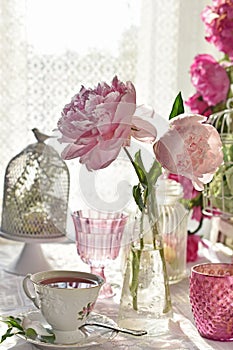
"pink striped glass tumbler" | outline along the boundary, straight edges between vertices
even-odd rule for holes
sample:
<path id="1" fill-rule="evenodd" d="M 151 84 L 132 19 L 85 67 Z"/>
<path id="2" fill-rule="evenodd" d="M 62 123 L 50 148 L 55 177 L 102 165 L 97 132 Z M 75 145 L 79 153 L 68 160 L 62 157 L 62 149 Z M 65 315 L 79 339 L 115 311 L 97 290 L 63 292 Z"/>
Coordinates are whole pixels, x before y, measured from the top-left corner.
<path id="1" fill-rule="evenodd" d="M 214 340 L 223 341 L 233 341 L 233 264 L 223 263 L 206 263 L 204 264 L 196 265 L 191 269 L 190 286 L 190 301 L 196 326 L 201 336 Z"/>
<path id="2" fill-rule="evenodd" d="M 77 251 L 83 262 L 90 265 L 90 269 L 92 273 L 99 275 L 104 278 L 105 282 L 99 294 L 99 298 L 107 298 L 112 297 L 114 293 L 111 285 L 106 282 L 105 269 L 106 264 L 118 257 L 122 238 L 128 216 L 123 213 L 100 212 L 86 209 L 88 210 L 80 210 L 73 213 L 72 216 L 75 228 L 76 236 L 76 241 Z"/>

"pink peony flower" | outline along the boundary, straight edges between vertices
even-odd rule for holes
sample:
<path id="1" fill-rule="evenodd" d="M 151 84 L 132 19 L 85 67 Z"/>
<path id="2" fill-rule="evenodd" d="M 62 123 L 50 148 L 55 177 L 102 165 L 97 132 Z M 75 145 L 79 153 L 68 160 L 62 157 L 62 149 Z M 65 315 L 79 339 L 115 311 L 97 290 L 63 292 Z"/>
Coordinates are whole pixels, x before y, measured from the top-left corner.
<path id="1" fill-rule="evenodd" d="M 201 237 L 197 235 L 188 235 L 187 242 L 187 262 L 195 262 L 197 260 L 198 256 L 198 250 L 199 242 L 201 241 Z"/>
<path id="2" fill-rule="evenodd" d="M 110 87 L 105 83 L 100 84 L 94 89 L 86 89 L 82 87 L 79 93 L 73 97 L 72 101 L 64 107 L 61 117 L 58 122 L 58 128 L 63 136 L 58 140 L 62 143 L 68 143 L 62 153 L 64 159 L 80 158 L 80 162 L 86 165 L 88 170 L 98 170 L 106 167 L 116 159 L 122 147 L 129 146 L 131 137 L 144 142 L 153 143 L 157 135 L 156 128 L 156 119 L 148 118 L 148 110 L 141 106 L 136 108 L 136 93 L 132 82 L 122 83 L 115 76 Z M 216 129 L 210 125 L 202 124 L 207 119 L 200 115 L 182 115 L 172 119 L 168 130 L 153 146 L 157 161 L 170 172 L 184 176 L 190 179 L 197 190 L 203 190 L 203 184 L 210 182 L 214 173 L 222 162 L 221 140 Z"/>
<path id="3" fill-rule="evenodd" d="M 120 151 L 121 147 L 127 143 L 130 133 L 132 116 L 136 108 L 136 93 L 134 87 L 130 82 L 125 84 L 122 83 L 115 76 L 110 87 L 105 83 L 100 84 L 94 89 L 87 89 L 83 86 L 78 94 L 73 97 L 71 102 L 65 106 L 62 113 L 62 117 L 58 122 L 58 128 L 62 134 L 60 141 L 70 144 L 61 152 L 64 159 L 70 159 L 80 157 L 80 162 L 85 164 L 89 170 L 94 170 L 106 167 L 116 158 Z"/>
<path id="4" fill-rule="evenodd" d="M 206 54 L 202 54 L 196 56 L 190 70 L 191 76 L 191 80 L 198 93 L 201 94 L 203 99 L 209 106 L 213 106 L 227 99 L 227 97 L 230 85 L 230 81 L 227 74 L 225 70 L 211 55 Z"/>
<path id="5" fill-rule="evenodd" d="M 209 116 L 212 114 L 212 110 L 210 106 L 204 101 L 200 93 L 197 92 L 186 101 L 185 102 L 186 105 L 189 106 L 190 110 L 194 113 L 203 115 L 208 117 Z"/>
<path id="6" fill-rule="evenodd" d="M 123 146 L 129 145 L 131 134 L 138 139 L 146 138 L 146 141 L 150 142 L 154 140 L 156 136 L 156 130 L 153 126 L 146 122 L 141 122 L 141 119 L 133 116 L 136 109 L 136 94 L 134 86 L 131 82 L 124 83 L 119 81 L 115 76 L 110 87 L 105 83 L 98 84 L 97 88 L 91 89 L 86 89 L 83 85 L 79 93 L 73 97 L 71 102 L 64 107 L 61 117 L 58 122 L 58 128 L 63 136 L 58 140 L 62 143 L 68 143 L 62 153 L 63 159 L 70 159 L 80 157 L 80 162 L 85 164 L 88 170 L 95 170 L 107 167 L 111 162 L 115 160 Z"/>
<path id="7" fill-rule="evenodd" d="M 192 217 L 191 217 L 192 219 L 197 221 L 200 222 L 203 216 L 202 211 L 202 207 L 200 206 L 194 206 L 193 208 Z"/>
<path id="8" fill-rule="evenodd" d="M 183 192 L 183 197 L 184 199 L 188 199 L 190 200 L 196 197 L 200 192 L 196 190 L 193 186 L 192 181 L 184 176 L 175 174 L 169 174 L 168 177 L 173 180 L 180 183 L 182 185 L 184 193 Z"/>
<path id="9" fill-rule="evenodd" d="M 214 44 L 219 51 L 223 52 L 228 55 L 232 60 L 233 58 L 233 0 L 213 0 L 213 6 L 206 6 L 204 10 L 203 10 L 201 14 L 201 18 L 205 24 L 206 28 L 207 37 L 206 38 L 207 41 Z"/>
<path id="10" fill-rule="evenodd" d="M 201 222 L 202 218 L 206 218 L 210 220 L 211 216 L 206 216 L 206 215 L 202 213 L 202 207 L 199 201 L 202 201 L 200 197 L 201 193 L 203 192 L 198 191 L 194 188 L 192 183 L 190 179 L 186 178 L 186 177 L 175 174 L 169 174 L 168 177 L 178 182 L 182 185 L 184 193 L 183 194 L 183 198 L 186 199 L 190 200 L 191 204 L 193 199 L 194 199 L 194 204 L 192 207 L 192 214 L 191 219 Z"/>
<path id="11" fill-rule="evenodd" d="M 157 159 L 165 169 L 172 173 L 183 175 L 191 180 L 195 188 L 200 191 L 204 188 L 203 184 L 210 182 L 217 169 L 223 162 L 222 145 L 219 134 L 213 126 L 202 123 L 205 122 L 206 118 L 200 115 L 192 115 L 184 114 L 172 119 L 170 123 L 170 129 L 161 137 L 159 141 L 155 143 L 154 148 L 155 155 Z"/>
<path id="12" fill-rule="evenodd" d="M 199 243 L 200 243 L 206 248 L 208 248 L 208 246 L 202 239 L 199 235 L 188 235 L 187 242 L 187 250 L 186 261 L 189 262 L 194 262 L 198 259 L 198 255 Z"/>

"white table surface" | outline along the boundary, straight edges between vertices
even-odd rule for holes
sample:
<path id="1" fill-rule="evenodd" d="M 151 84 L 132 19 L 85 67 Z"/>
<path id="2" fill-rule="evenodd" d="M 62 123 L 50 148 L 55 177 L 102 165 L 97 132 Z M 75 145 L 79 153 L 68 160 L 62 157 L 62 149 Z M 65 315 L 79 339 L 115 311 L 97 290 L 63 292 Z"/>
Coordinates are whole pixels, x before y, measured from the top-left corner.
<path id="1" fill-rule="evenodd" d="M 174 314 L 174 319 L 170 321 L 170 328 L 169 333 L 158 337 L 136 337 L 124 335 L 119 333 L 115 338 L 104 344 L 93 347 L 86 347 L 86 349 L 115 350 L 115 349 L 128 350 L 138 350 L 167 349 L 180 350 L 184 349 L 197 350 L 233 350 L 233 342 L 222 342 L 207 340 L 199 335 L 194 325 L 188 296 L 189 282 L 188 277 L 180 282 L 171 286 L 171 292 Z M 22 287 L 22 280 L 23 276 L 17 276 L 6 271 L 10 263 L 16 259 L 23 246 L 22 243 L 11 241 L 4 238 L 0 238 L 0 314 L 4 315 L 17 314 L 33 309 L 32 303 L 24 294 Z M 81 262 L 76 252 L 75 243 L 43 243 L 41 246 L 47 260 L 53 268 L 79 270 L 89 271 L 89 267 Z M 216 244 L 209 251 L 205 248 L 201 249 L 199 259 L 196 263 L 207 261 L 218 262 L 216 261 L 232 262 L 231 252 L 227 250 L 225 251 L 222 245 Z M 94 310 L 116 320 L 118 311 L 120 288 L 114 298 L 98 301 Z M 10 349 L 19 350 L 36 350 L 36 347 L 20 338 L 13 336 L 0 344 L 0 350 Z M 122 263 L 119 257 L 106 272 L 109 281 L 118 282 L 121 286 L 122 280 Z M 0 336 L 5 332 L 5 325 L 0 321 Z M 187 266 L 187 272 L 190 272 L 190 266 Z"/>

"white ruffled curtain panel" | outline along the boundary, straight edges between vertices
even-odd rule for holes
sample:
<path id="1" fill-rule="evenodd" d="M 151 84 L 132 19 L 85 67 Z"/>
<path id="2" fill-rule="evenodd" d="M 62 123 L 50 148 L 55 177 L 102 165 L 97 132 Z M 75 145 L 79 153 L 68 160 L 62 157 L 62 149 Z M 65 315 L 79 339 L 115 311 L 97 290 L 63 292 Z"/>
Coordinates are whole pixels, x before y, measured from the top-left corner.
<path id="1" fill-rule="evenodd" d="M 0 205 L 1 209 L 5 168 L 10 160 L 30 143 L 36 142 L 30 129 L 37 127 L 48 135 L 54 129 L 63 107 L 80 88 L 81 84 L 92 86 L 102 80 L 110 81 L 116 73 L 122 81 L 131 80 L 136 85 L 138 102 L 153 106 L 156 112 L 166 118 L 169 114 L 175 96 L 181 90 L 185 100 L 193 92 L 189 75 L 189 67 L 195 55 L 199 53 L 210 53 L 214 50 L 204 39 L 204 26 L 200 18 L 200 13 L 205 6 L 212 2 L 205 0 L 99 0 L 0 0 L 0 105 L 1 145 L 0 180 L 1 184 Z"/>

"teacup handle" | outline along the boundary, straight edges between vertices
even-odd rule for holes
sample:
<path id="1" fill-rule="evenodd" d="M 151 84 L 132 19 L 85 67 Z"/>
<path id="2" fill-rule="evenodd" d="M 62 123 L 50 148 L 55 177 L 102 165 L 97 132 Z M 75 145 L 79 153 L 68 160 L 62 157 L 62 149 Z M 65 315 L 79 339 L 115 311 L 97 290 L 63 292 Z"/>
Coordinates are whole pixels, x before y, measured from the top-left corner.
<path id="1" fill-rule="evenodd" d="M 32 282 L 30 278 L 31 278 L 32 274 L 27 274 L 25 278 L 23 280 L 23 287 L 24 291 L 27 296 L 34 304 L 37 308 L 39 308 L 38 299 L 37 300 L 36 296 L 32 296 L 30 291 L 29 288 L 29 282 L 33 287 L 34 290 L 34 287 Z"/>

